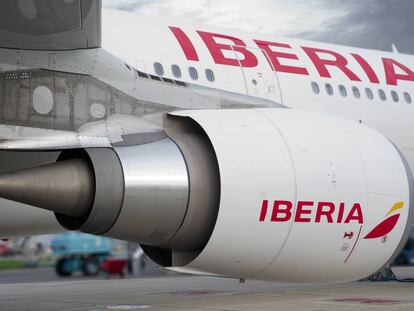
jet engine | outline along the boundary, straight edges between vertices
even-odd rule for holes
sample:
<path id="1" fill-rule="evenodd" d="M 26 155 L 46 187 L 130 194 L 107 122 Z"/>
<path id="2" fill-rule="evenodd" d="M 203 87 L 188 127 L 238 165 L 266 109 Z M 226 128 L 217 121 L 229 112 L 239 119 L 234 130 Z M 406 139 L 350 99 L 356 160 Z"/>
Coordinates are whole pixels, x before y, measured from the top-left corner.
<path id="1" fill-rule="evenodd" d="M 56 163 L 0 175 L 0 196 L 55 212 L 58 222 L 67 229 L 139 242 L 148 256 L 161 265 L 176 271 L 242 278 L 308 283 L 349 281 L 368 276 L 383 267 L 403 246 L 412 225 L 411 195 L 413 183 L 410 169 L 400 151 L 386 138 L 372 129 L 361 124 L 327 115 L 284 109 L 257 109 L 251 110 L 189 111 L 170 113 L 163 122 L 167 138 L 143 145 L 112 148 L 97 148 L 62 151 Z"/>

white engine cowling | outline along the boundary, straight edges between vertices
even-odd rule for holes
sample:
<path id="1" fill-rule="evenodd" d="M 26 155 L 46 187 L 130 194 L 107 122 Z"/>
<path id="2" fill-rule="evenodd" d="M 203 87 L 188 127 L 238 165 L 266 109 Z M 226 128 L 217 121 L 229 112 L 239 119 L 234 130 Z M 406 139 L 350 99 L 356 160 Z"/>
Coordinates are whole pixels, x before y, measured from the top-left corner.
<path id="1" fill-rule="evenodd" d="M 260 110 L 192 111 L 174 113 L 175 118 L 189 118 L 199 124 L 209 137 L 217 157 L 220 175 L 220 202 L 217 220 L 212 234 L 206 246 L 196 258 L 187 264 L 180 266 L 180 254 L 173 255 L 173 270 L 277 281 L 300 282 L 332 282 L 354 280 L 370 275 L 383 267 L 403 244 L 411 227 L 410 191 L 412 184 L 411 173 L 403 157 L 394 145 L 379 133 L 363 125 L 332 116 L 284 109 Z"/>
<path id="2" fill-rule="evenodd" d="M 164 124 L 165 136 L 147 144 L 108 148 L 92 148 L 62 151 L 56 163 L 0 174 L 0 197 L 53 211 L 61 225 L 66 228 L 140 243 L 149 257 L 163 266 L 176 271 L 289 282 L 334 282 L 354 280 L 368 276 L 383 267 L 402 247 L 412 226 L 411 194 L 413 182 L 410 169 L 399 149 L 378 132 L 361 124 L 327 115 L 284 109 L 257 109 L 251 110 L 193 111 L 178 112 L 166 116 Z"/>

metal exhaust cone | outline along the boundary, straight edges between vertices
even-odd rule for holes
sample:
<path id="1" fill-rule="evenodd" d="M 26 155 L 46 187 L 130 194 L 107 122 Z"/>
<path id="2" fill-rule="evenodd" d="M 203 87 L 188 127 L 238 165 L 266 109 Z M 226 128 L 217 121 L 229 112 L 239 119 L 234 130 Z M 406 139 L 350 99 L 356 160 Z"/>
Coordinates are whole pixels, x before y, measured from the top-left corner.
<path id="1" fill-rule="evenodd" d="M 0 175 L 0 197 L 14 201 L 34 206 L 60 214 L 73 217 L 82 217 L 88 214 L 93 204 L 95 189 L 95 184 L 94 173 L 88 162 L 82 159 L 71 159 L 46 165 L 17 171 Z"/>

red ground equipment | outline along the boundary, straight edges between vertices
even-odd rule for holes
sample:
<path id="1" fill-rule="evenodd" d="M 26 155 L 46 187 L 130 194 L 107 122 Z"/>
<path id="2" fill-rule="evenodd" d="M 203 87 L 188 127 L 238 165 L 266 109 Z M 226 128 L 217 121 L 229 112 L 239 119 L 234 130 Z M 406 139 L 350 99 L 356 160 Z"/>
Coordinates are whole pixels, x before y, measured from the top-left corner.
<path id="1" fill-rule="evenodd" d="M 120 277 L 124 277 L 124 269 L 127 263 L 127 259 L 125 258 L 112 258 L 110 257 L 103 261 L 102 265 L 102 269 L 108 274 L 108 278 L 111 275 L 119 275 Z"/>

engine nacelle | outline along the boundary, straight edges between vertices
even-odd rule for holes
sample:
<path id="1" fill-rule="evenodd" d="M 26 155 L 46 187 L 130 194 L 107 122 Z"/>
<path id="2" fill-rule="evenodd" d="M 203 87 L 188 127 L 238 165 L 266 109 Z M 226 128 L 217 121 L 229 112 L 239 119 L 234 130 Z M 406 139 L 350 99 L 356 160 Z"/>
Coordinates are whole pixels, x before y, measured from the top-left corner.
<path id="1" fill-rule="evenodd" d="M 220 175 L 220 206 L 214 230 L 206 246 L 194 260 L 174 270 L 181 271 L 199 271 L 219 275 L 277 281 L 300 282 L 332 282 L 354 280 L 368 276 L 383 267 L 403 246 L 412 225 L 411 191 L 413 185 L 410 169 L 398 149 L 387 139 L 377 132 L 363 125 L 331 116 L 291 110 L 273 110 L 200 111 L 175 113 L 176 118 L 191 119 L 203 128 L 211 142 L 217 157 Z"/>
<path id="2" fill-rule="evenodd" d="M 164 121 L 166 139 L 143 145 L 116 148 L 63 151 L 57 163 L 0 176 L 0 196 L 54 211 L 59 222 L 67 228 L 141 243 L 148 256 L 161 265 L 176 271 L 289 282 L 333 282 L 354 280 L 368 276 L 381 268 L 402 248 L 412 225 L 411 197 L 413 182 L 410 169 L 400 151 L 381 134 L 361 124 L 327 115 L 284 109 L 257 109 L 253 110 L 190 111 L 169 114 Z"/>

